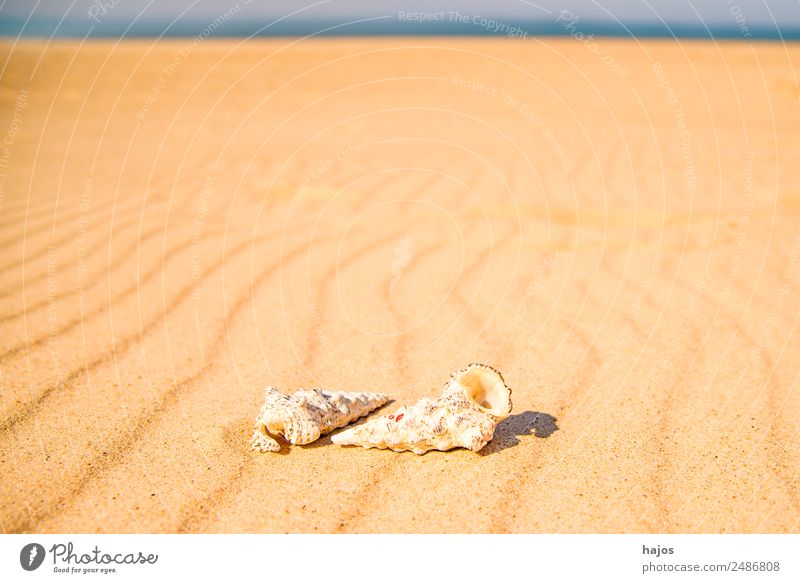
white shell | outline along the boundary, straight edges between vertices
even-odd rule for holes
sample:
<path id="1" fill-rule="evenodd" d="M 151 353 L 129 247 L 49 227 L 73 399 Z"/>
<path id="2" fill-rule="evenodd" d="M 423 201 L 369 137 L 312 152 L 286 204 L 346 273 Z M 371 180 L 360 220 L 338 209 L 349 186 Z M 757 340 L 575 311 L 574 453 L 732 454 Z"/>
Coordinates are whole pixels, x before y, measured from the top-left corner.
<path id="1" fill-rule="evenodd" d="M 385 394 L 370 393 L 330 392 L 317 389 L 296 391 L 291 397 L 284 395 L 272 387 L 266 387 L 265 392 L 265 401 L 256 419 L 253 435 L 250 442 L 252 448 L 264 452 L 281 450 L 278 443 L 271 435 L 283 435 L 288 442 L 299 445 L 311 443 L 321 436 L 335 429 L 342 427 L 388 402 L 388 398 Z"/>
<path id="2" fill-rule="evenodd" d="M 392 414 L 369 420 L 363 424 L 333 435 L 332 442 L 341 445 L 357 445 L 367 448 L 387 448 L 396 451 L 411 451 L 419 455 L 431 450 L 447 450 L 459 447 L 477 451 L 484 447 L 492 437 L 497 423 L 509 415 L 512 407 L 510 390 L 506 385 L 500 373 L 491 367 L 480 364 L 473 364 L 452 374 L 445 386 L 442 396 L 438 399 L 424 398 L 411 408 L 402 407 Z"/>

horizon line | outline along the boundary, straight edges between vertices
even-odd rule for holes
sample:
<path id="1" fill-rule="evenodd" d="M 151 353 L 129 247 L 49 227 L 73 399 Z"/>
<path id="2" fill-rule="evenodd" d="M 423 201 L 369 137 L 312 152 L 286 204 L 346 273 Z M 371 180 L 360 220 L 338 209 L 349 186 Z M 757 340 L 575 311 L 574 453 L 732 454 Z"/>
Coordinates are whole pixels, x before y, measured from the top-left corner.
<path id="1" fill-rule="evenodd" d="M 496 30 L 470 23 L 448 21 L 430 22 L 413 22 L 383 19 L 343 22 L 334 20 L 253 22 L 197 19 L 191 19 L 170 23 L 163 19 L 142 19 L 133 21 L 118 19 L 93 20 L 87 16 L 85 21 L 49 19 L 0 19 L 0 37 L 37 38 L 159 38 L 191 38 L 199 35 L 208 38 L 285 37 L 438 36 L 467 37 L 504 37 L 512 39 L 543 36 L 550 37 L 671 38 L 684 39 L 733 40 L 800 40 L 800 26 L 783 28 L 766 25 L 747 25 L 746 29 L 736 25 L 716 23 L 653 23 L 649 22 L 613 23 L 602 21 L 581 20 L 576 23 L 535 20 L 491 21 L 502 26 Z"/>

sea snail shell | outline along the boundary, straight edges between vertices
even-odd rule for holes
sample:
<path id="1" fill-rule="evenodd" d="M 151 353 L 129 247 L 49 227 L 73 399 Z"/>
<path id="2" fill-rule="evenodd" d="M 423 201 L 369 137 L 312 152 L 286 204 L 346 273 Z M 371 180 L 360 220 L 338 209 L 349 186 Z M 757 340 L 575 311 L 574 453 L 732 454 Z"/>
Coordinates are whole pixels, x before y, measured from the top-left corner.
<path id="1" fill-rule="evenodd" d="M 496 425 L 510 414 L 512 407 L 510 388 L 506 385 L 500 372 L 489 366 L 481 364 L 471 364 L 465 368 L 452 373 L 445 386 L 441 397 L 437 399 L 424 398 L 412 407 L 402 407 L 392 414 L 372 419 L 363 424 L 333 435 L 332 442 L 341 445 L 357 445 L 366 448 L 391 449 L 395 451 L 411 451 L 419 455 L 431 450 L 447 450 L 460 447 L 479 452 L 492 438 Z"/>

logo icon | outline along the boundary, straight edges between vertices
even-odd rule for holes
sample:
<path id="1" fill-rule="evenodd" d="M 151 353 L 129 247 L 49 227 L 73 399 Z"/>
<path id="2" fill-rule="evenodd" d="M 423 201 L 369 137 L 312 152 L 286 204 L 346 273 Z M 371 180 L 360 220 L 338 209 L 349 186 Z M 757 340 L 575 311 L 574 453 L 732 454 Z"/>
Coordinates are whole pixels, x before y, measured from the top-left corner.
<path id="1" fill-rule="evenodd" d="M 42 564 L 45 558 L 45 550 L 43 546 L 37 543 L 30 543 L 23 547 L 20 553 L 20 563 L 23 569 L 27 571 L 34 571 Z"/>

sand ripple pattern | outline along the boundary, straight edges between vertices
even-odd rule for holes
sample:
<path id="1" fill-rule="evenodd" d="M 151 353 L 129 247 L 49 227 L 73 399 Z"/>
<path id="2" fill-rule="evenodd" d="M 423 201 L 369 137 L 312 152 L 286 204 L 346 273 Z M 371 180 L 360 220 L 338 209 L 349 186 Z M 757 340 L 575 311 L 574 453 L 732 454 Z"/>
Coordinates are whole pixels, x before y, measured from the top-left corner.
<path id="1" fill-rule="evenodd" d="M 586 46 L 573 40 L 429 39 L 203 41 L 179 60 L 185 41 L 2 42 L 0 130 L 4 135 L 0 228 L 0 531 L 9 532 L 800 532 L 800 332 L 800 151 L 797 146 L 800 47 L 778 43 L 597 41 L 627 76 L 606 68 Z M 249 451 L 248 440 L 264 385 L 389 393 L 398 405 L 440 394 L 442 377 L 469 362 L 489 362 L 514 386 L 514 411 L 483 450 L 417 455 L 334 447 L 329 438 L 266 456 Z M 482 484 L 480 497 L 463 495 L 470 484 Z"/>

